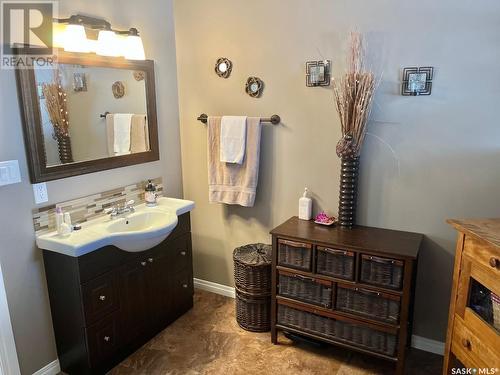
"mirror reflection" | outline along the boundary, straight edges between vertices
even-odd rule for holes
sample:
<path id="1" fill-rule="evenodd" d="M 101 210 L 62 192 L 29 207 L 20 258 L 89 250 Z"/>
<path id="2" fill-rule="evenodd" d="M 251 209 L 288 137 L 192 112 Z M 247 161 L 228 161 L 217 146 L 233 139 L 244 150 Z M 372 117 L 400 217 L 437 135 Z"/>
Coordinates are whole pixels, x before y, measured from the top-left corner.
<path id="1" fill-rule="evenodd" d="M 148 125 L 145 72 L 125 69 L 67 64 L 58 64 L 56 70 L 36 69 L 35 74 L 47 167 L 150 151 Z"/>

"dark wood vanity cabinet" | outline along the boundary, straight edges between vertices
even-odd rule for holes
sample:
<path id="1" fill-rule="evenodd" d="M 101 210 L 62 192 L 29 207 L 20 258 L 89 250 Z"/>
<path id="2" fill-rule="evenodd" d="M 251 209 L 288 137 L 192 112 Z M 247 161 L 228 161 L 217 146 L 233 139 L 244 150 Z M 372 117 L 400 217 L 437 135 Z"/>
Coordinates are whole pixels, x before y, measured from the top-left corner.
<path id="1" fill-rule="evenodd" d="M 101 374 L 106 372 L 187 311 L 193 306 L 193 280 L 190 223 L 189 213 L 180 216 L 178 225 L 166 240 L 152 249 L 140 253 L 125 252 L 113 246 L 108 246 L 80 257 L 72 257 L 49 251 L 43 252 L 53 322 L 58 353 L 61 370 L 69 374 Z"/>

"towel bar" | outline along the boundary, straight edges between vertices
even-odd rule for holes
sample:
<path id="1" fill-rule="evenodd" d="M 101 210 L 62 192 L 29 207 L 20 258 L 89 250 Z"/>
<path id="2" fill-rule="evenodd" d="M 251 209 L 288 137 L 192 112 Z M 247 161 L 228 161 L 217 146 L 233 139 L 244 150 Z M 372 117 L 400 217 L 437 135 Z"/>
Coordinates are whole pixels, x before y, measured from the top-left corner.
<path id="1" fill-rule="evenodd" d="M 281 119 L 279 115 L 273 115 L 269 118 L 261 118 L 261 122 L 269 122 L 275 125 L 279 124 L 281 121 Z M 206 114 L 201 114 L 197 119 L 197 120 L 203 122 L 201 123 L 207 124 L 208 119 L 208 115 Z"/>

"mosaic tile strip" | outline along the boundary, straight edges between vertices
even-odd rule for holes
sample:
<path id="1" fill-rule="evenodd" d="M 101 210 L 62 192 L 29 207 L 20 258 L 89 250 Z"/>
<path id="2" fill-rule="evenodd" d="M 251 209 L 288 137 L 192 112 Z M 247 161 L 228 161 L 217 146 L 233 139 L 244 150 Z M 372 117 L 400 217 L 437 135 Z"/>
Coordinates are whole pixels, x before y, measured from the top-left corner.
<path id="1" fill-rule="evenodd" d="M 57 207 L 61 207 L 63 211 L 70 213 L 73 224 L 80 223 L 105 215 L 104 210 L 112 206 L 119 204 L 123 204 L 130 200 L 134 200 L 136 205 L 144 203 L 144 191 L 147 181 L 142 181 L 135 184 L 71 200 L 35 209 L 32 212 L 35 231 L 37 235 L 55 230 L 56 223 L 55 218 L 55 212 Z M 162 178 L 159 177 L 152 180 L 155 185 L 157 185 L 158 195 L 163 195 L 163 189 Z"/>

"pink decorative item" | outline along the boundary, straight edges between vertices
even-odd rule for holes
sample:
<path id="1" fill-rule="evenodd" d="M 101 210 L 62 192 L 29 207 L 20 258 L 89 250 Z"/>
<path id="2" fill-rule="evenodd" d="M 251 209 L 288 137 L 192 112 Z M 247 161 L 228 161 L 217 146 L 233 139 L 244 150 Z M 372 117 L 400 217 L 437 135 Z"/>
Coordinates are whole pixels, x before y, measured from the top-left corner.
<path id="1" fill-rule="evenodd" d="M 317 224 L 324 225 L 328 226 L 333 224 L 336 222 L 336 218 L 332 216 L 333 217 L 328 216 L 325 212 L 320 212 L 315 218 L 315 223 Z"/>

